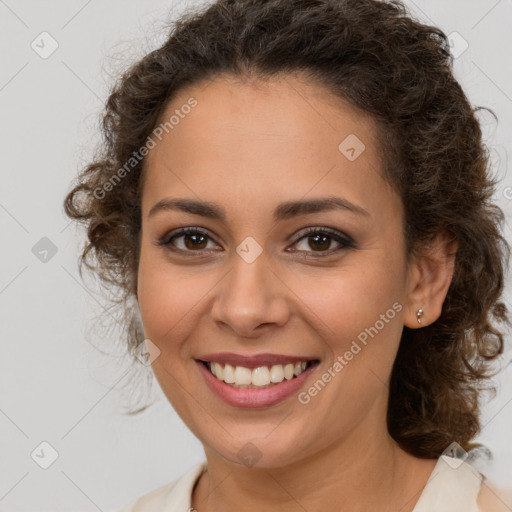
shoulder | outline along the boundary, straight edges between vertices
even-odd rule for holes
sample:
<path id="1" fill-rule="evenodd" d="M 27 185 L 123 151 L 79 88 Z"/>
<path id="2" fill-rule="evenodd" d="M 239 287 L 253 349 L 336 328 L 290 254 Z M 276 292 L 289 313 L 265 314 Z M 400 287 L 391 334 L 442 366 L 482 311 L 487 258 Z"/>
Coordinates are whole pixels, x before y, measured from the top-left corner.
<path id="1" fill-rule="evenodd" d="M 430 477 L 423 490 L 415 507 L 414 512 L 454 512 L 485 512 L 478 509 L 477 498 L 481 488 L 482 476 L 473 466 L 456 457 L 441 455 L 438 460 Z"/>
<path id="2" fill-rule="evenodd" d="M 178 479 L 174 481 L 154 489 L 134 500 L 121 508 L 108 511 L 109 512 L 160 512 L 165 509 L 168 512 L 172 512 L 178 510 L 181 512 L 187 512 L 190 508 L 192 490 L 197 480 L 204 470 L 204 462 L 193 467 Z"/>
<path id="3" fill-rule="evenodd" d="M 113 510 L 109 512 L 137 512 L 157 510 L 160 505 L 165 501 L 169 494 L 175 487 L 178 481 L 174 481 L 153 490 L 134 500 L 120 509 Z"/>

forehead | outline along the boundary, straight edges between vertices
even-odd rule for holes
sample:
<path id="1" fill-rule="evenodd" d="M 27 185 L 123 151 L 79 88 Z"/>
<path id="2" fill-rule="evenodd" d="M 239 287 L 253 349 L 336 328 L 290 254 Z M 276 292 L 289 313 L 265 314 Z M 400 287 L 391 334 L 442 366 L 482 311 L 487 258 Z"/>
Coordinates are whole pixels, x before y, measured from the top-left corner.
<path id="1" fill-rule="evenodd" d="M 173 118 L 172 126 L 168 126 L 146 158 L 144 195 L 156 202 L 164 192 L 190 196 L 194 195 L 206 199 L 219 196 L 226 192 L 244 194 L 248 200 L 270 201 L 278 196 L 299 198 L 309 194 L 314 196 L 338 189 L 356 201 L 373 189 L 387 189 L 387 183 L 382 178 L 382 164 L 375 123 L 371 117 L 352 106 L 348 102 L 329 93 L 326 88 L 294 75 L 285 75 L 265 82 L 223 76 L 183 89 L 169 102 L 161 119 L 161 124 Z M 143 209 L 147 210 L 151 205 L 145 204 Z"/>
<path id="2" fill-rule="evenodd" d="M 178 144 L 181 134 L 185 139 L 190 133 L 189 128 L 193 129 L 195 137 L 204 142 L 204 137 L 218 144 L 230 144 L 234 138 L 243 139 L 246 144 L 253 140 L 261 145 L 263 141 L 278 147 L 287 140 L 299 139 L 311 142 L 305 151 L 316 143 L 320 149 L 337 150 L 340 139 L 350 134 L 356 135 L 368 145 L 378 145 L 376 125 L 371 116 L 355 107 L 345 99 L 334 96 L 325 86 L 296 74 L 277 76 L 266 81 L 223 75 L 180 90 L 169 102 L 160 120 L 160 124 L 174 117 L 173 126 L 163 134 L 164 138 L 173 139 Z M 318 144 L 320 136 L 324 141 L 323 148 Z M 187 107 L 194 99 L 196 104 L 193 108 Z M 166 137 L 171 130 L 174 137 Z"/>

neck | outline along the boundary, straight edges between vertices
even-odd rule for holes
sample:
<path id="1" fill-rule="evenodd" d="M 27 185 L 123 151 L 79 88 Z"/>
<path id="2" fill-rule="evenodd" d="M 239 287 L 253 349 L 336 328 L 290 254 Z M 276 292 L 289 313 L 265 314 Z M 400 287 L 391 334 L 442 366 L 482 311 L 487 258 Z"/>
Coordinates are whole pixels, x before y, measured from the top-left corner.
<path id="1" fill-rule="evenodd" d="M 370 510 L 412 512 L 435 465 L 435 459 L 419 459 L 402 451 L 386 431 L 379 433 L 360 425 L 346 438 L 314 455 L 284 467 L 274 468 L 250 468 L 227 461 L 205 446 L 208 470 L 201 477 L 194 491 L 192 505 L 199 512 L 270 510 L 277 511 L 332 510 L 332 505 L 336 502 L 337 510 L 354 512 Z"/>

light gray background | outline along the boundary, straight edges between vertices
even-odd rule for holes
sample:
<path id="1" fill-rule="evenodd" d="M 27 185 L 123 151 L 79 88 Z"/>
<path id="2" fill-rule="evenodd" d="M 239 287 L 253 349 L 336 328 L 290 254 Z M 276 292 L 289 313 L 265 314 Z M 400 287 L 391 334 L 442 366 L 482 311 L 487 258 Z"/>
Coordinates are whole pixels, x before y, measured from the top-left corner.
<path id="1" fill-rule="evenodd" d="M 3 229 L 0 256 L 1 387 L 0 406 L 0 511 L 105 511 L 122 505 L 145 492 L 174 479 L 203 458 L 201 446 L 175 414 L 155 382 L 153 388 L 157 403 L 142 415 L 132 418 L 122 414 L 127 401 L 121 388 L 126 367 L 121 359 L 101 355 L 92 345 L 111 350 L 116 331 L 90 334 L 99 310 L 98 296 L 84 287 L 77 274 L 78 246 L 82 236 L 64 216 L 61 204 L 75 174 L 90 157 L 98 137 L 98 116 L 117 71 L 164 41 L 163 22 L 194 2 L 115 0 L 62 0 L 56 1 L 0 0 L 0 135 L 2 185 L 0 191 L 0 221 Z M 503 180 L 495 197 L 507 214 L 507 236 L 511 239 L 512 179 L 506 156 L 511 154 L 512 112 L 511 28 L 512 0 L 417 0 L 407 3 L 419 17 L 463 38 L 454 47 L 454 53 L 463 50 L 463 39 L 470 45 L 455 61 L 456 74 L 474 104 L 488 106 L 500 116 L 497 127 L 490 116 L 483 116 L 486 137 Z M 512 365 L 508 366 L 498 379 L 499 394 L 484 410 L 484 429 L 480 438 L 495 454 L 495 463 L 488 471 L 497 483 L 511 485 L 512 447 L 509 434 L 512 423 Z M 30 454 L 45 440 L 59 452 L 56 462 L 45 470 L 35 463 Z M 30 45 L 45 30 L 60 45 L 53 54 L 44 60 Z M 42 237 L 48 237 L 56 247 L 57 253 L 43 263 L 31 250 Z M 504 364 L 511 359 L 509 338 Z M 507 303 L 512 303 L 508 278 Z"/>

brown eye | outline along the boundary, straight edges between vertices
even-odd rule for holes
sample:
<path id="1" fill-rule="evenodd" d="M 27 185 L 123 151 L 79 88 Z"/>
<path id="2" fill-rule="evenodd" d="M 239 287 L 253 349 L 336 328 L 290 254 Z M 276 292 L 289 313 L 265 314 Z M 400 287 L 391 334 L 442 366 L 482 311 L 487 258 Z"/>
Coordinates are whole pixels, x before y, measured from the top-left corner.
<path id="1" fill-rule="evenodd" d="M 297 252 L 311 253 L 315 257 L 320 257 L 324 255 L 330 255 L 344 249 L 355 248 L 355 243 L 351 238 L 337 231 L 326 228 L 315 228 L 305 232 L 296 241 L 293 245 L 304 244 L 302 249 L 290 251 Z M 169 247 L 170 250 L 186 253 L 200 253 L 206 250 L 216 249 L 218 246 L 211 239 L 208 233 L 198 228 L 188 227 L 171 233 L 163 237 L 158 243 L 158 245 Z M 339 247 L 332 248 L 333 241 Z M 214 247 L 208 247 L 209 242 L 213 243 Z"/>
<path id="2" fill-rule="evenodd" d="M 204 241 L 208 238 L 202 234 L 187 234 L 183 235 L 184 245 L 189 249 L 204 249 L 206 245 Z"/>
<path id="3" fill-rule="evenodd" d="M 207 248 L 210 238 L 208 234 L 197 228 L 185 228 L 165 236 L 159 241 L 158 245 L 167 246 L 170 248 L 174 248 L 179 251 L 188 252 L 199 252 Z"/>
<path id="4" fill-rule="evenodd" d="M 304 233 L 293 245 L 296 245 L 303 240 L 303 249 L 299 249 L 298 252 L 321 253 L 326 253 L 331 254 L 347 248 L 355 248 L 355 244 L 351 238 L 339 232 L 325 228 L 315 228 Z M 334 249 L 330 248 L 333 242 L 337 243 L 338 247 Z"/>
<path id="5" fill-rule="evenodd" d="M 331 244 L 332 239 L 329 235 L 316 234 L 318 235 L 308 236 L 307 238 L 309 245 L 312 249 L 317 249 L 321 251 L 329 249 Z"/>

